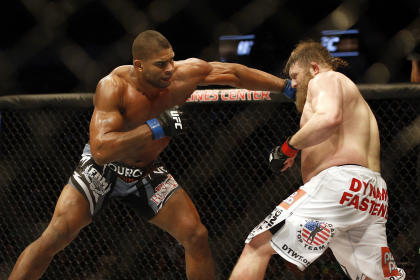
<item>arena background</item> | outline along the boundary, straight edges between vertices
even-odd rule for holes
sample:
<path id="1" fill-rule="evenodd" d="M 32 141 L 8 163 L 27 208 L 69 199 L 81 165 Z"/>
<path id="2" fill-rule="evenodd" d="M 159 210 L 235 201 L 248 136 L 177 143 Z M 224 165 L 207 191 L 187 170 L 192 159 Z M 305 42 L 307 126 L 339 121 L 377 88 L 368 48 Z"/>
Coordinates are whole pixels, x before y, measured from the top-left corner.
<path id="1" fill-rule="evenodd" d="M 19 253 L 42 232 L 49 220 L 61 188 L 76 165 L 87 135 L 92 95 L 98 80 L 118 65 L 131 63 L 131 43 L 136 34 L 146 29 L 157 29 L 171 41 L 178 59 L 197 57 L 209 60 L 220 60 L 219 36 L 254 34 L 255 41 L 249 55 L 232 57 L 231 60 L 280 75 L 287 56 L 299 40 L 309 38 L 320 41 L 321 30 L 359 29 L 359 57 L 348 57 L 352 67 L 343 71 L 356 81 L 372 107 L 380 125 L 384 176 L 390 186 L 390 204 L 388 236 L 395 257 L 409 274 L 410 279 L 420 279 L 415 270 L 419 255 L 418 191 L 419 187 L 419 86 L 409 84 L 411 63 L 407 58 L 417 50 L 420 39 L 419 1 L 402 1 L 386 3 L 382 1 L 209 1 L 169 0 L 139 1 L 128 0 L 94 1 L 65 1 L 24 0 L 3 2 L 0 14 L 0 95 L 7 97 L 0 101 L 1 118 L 0 147 L 0 279 L 6 279 Z M 186 105 L 185 109 L 196 117 L 188 137 L 175 140 L 163 155 L 171 171 L 192 197 L 208 229 L 220 279 L 226 279 L 240 253 L 246 233 L 282 199 L 292 192 L 300 183 L 298 168 L 279 176 L 270 172 L 266 161 L 269 149 L 297 129 L 298 116 L 292 103 L 280 98 L 274 102 L 236 102 Z M 170 237 L 139 219 L 130 209 L 114 204 L 105 214 L 106 218 L 90 226 L 65 250 L 56 257 L 43 279 L 185 279 L 182 248 Z M 329 252 L 308 270 L 305 279 L 346 279 Z M 273 258 L 266 279 L 293 279 L 279 259 Z"/>

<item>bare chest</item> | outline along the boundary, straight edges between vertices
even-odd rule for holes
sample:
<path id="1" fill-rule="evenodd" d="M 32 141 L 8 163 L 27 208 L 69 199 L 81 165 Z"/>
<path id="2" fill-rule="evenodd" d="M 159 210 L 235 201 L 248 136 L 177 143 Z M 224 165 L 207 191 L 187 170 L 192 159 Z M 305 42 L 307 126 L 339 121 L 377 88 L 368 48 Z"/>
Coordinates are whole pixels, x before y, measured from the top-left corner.
<path id="1" fill-rule="evenodd" d="M 170 107 L 171 104 L 168 91 L 163 91 L 157 95 L 150 97 L 148 97 L 140 92 L 133 90 L 127 93 L 124 97 L 123 104 L 123 108 L 121 108 L 121 112 L 124 119 L 125 129 L 128 130 L 132 129 L 159 115 L 163 111 Z"/>

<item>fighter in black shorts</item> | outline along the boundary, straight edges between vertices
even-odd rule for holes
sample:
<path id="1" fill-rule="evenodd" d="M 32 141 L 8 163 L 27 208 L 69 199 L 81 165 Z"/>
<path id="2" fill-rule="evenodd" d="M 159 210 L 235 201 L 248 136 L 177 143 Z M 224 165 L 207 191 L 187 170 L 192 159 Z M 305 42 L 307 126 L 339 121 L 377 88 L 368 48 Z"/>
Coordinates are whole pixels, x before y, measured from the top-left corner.
<path id="1" fill-rule="evenodd" d="M 90 146 L 86 146 L 81 162 L 69 182 L 64 188 L 57 203 L 53 217 L 49 225 L 42 235 L 25 249 L 17 261 L 9 279 L 38 279 L 43 273 L 56 253 L 63 249 L 76 237 L 81 229 L 89 224 L 109 198 L 115 197 L 132 206 L 151 223 L 166 231 L 182 244 L 185 250 L 187 279 L 214 279 L 214 267 L 208 242 L 208 234 L 193 203 L 187 194 L 157 160 L 162 151 L 166 148 L 172 137 L 183 131 L 183 118 L 177 111 L 169 110 L 175 106 L 183 104 L 199 85 L 216 84 L 259 90 L 267 90 L 280 92 L 286 89 L 293 91 L 287 81 L 264 72 L 237 64 L 214 62 L 209 63 L 195 58 L 174 62 L 174 53 L 170 44 L 164 36 L 156 31 L 149 30 L 139 34 L 132 45 L 133 65 L 119 66 L 97 84 L 94 100 L 95 107 L 90 124 Z"/>
<path id="2" fill-rule="evenodd" d="M 90 145 L 86 144 L 79 164 L 69 180 L 69 184 L 74 187 L 83 194 L 89 203 L 90 213 L 94 217 L 98 214 L 109 199 L 116 198 L 135 209 L 137 213 L 146 218 L 150 219 L 155 216 L 169 198 L 179 187 L 178 183 L 175 180 L 168 172 L 161 161 L 157 160 L 142 168 L 130 167 L 118 162 L 106 164 L 102 166 L 96 164 L 91 154 Z"/>

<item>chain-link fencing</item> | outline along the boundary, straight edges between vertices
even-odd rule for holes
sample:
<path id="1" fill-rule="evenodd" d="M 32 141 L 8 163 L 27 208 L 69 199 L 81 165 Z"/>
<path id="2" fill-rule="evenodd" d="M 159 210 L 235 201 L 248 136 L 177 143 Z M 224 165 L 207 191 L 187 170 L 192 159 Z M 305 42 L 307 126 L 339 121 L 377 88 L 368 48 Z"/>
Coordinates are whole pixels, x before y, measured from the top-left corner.
<path id="1" fill-rule="evenodd" d="M 209 237 L 219 279 L 227 279 L 244 246 L 244 240 L 252 228 L 257 224 L 281 201 L 301 185 L 298 161 L 289 172 L 278 175 L 271 172 L 268 165 L 269 151 L 298 129 L 299 117 L 292 102 L 218 102 L 188 103 L 182 107 L 191 117 L 190 128 L 187 135 L 174 139 L 162 157 L 170 172 L 191 196 L 209 232 Z M 88 140 L 88 130 L 92 107 L 77 108 L 48 106 L 34 109 L 5 109 L 1 112 L 0 155 L 0 279 L 6 279 L 19 255 L 25 247 L 42 233 L 51 218 L 57 198 L 79 160 L 84 145 Z M 183 249 L 171 236 L 149 224 L 126 206 L 113 202 L 105 210 L 97 221 L 85 228 L 69 246 L 55 257 L 42 279 L 96 279 L 185 279 L 185 265 Z M 420 97 L 400 98 L 369 99 L 369 103 L 377 118 L 381 132 L 383 176 L 387 182 L 389 191 L 388 241 L 397 263 L 406 270 L 410 279 L 414 279 L 415 261 L 418 246 L 416 238 L 419 175 L 420 131 L 419 119 Z M 324 255 L 308 268 L 304 279 L 346 279 L 330 251 Z M 265 279 L 294 279 L 280 257 L 274 255 Z"/>

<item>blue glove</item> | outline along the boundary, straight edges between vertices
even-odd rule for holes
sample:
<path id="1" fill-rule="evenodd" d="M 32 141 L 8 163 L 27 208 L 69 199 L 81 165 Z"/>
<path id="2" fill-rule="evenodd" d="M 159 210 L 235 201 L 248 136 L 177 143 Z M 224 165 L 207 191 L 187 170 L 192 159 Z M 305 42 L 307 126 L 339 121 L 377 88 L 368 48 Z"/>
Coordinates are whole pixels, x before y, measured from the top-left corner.
<path id="1" fill-rule="evenodd" d="M 292 88 L 291 84 L 291 80 L 290 79 L 286 79 L 286 84 L 284 89 L 283 90 L 283 94 L 290 99 L 295 99 L 296 91 L 296 89 Z"/>

